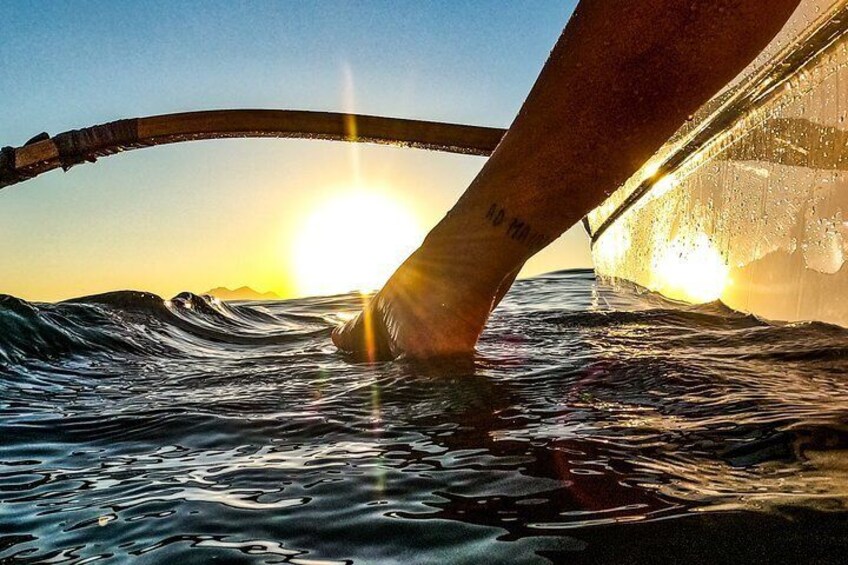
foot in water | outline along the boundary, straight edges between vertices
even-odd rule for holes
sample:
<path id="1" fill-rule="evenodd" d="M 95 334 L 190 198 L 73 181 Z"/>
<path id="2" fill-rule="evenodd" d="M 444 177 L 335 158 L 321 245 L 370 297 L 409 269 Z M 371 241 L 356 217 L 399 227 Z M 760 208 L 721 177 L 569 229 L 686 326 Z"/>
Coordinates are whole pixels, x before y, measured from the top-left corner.
<path id="1" fill-rule="evenodd" d="M 379 292 L 368 300 L 363 309 L 356 317 L 333 331 L 332 340 L 338 348 L 366 361 L 372 361 L 395 358 L 402 355 L 418 359 L 472 354 L 490 313 L 512 283 L 515 274 L 504 276 L 486 276 L 470 262 L 457 263 L 440 261 L 432 243 L 421 248 L 406 260 Z"/>
<path id="2" fill-rule="evenodd" d="M 798 5 L 799 0 L 726 0 L 707 2 L 671 0 L 644 0 L 640 2 L 580 2 L 513 124 L 476 178 L 450 212 L 357 317 L 333 333 L 333 341 L 340 349 L 373 360 L 404 356 L 424 358 L 471 353 L 493 307 L 497 304 L 526 260 L 591 211 L 641 167 L 691 115 L 740 72 L 771 41 Z"/>

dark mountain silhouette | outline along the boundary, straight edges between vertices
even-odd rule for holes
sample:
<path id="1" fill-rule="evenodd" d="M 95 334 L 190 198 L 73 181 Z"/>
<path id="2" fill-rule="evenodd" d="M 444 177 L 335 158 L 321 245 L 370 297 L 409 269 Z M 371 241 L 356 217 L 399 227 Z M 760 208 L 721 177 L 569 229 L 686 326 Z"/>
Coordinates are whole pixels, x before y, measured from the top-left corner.
<path id="1" fill-rule="evenodd" d="M 219 287 L 208 290 L 204 294 L 211 295 L 222 300 L 277 300 L 281 298 L 273 292 L 261 293 L 247 286 L 243 286 L 236 289 L 231 289 L 224 287 Z"/>

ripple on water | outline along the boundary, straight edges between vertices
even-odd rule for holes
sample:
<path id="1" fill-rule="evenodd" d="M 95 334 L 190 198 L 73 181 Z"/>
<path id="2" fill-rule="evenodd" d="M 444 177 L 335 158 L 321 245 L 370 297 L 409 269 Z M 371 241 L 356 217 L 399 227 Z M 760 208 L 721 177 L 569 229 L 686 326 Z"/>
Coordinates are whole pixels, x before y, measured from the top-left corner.
<path id="1" fill-rule="evenodd" d="M 408 362 L 355 365 L 328 344 L 328 329 L 361 303 L 356 295 L 262 303 L 229 303 L 185 293 L 167 302 L 149 293 L 115 293 L 58 304 L 32 304 L 6 296 L 0 302 L 0 562 L 171 561 L 320 562 L 531 562 L 549 560 L 659 561 L 689 555 L 740 558 L 768 555 L 835 563 L 847 548 L 848 451 L 848 332 L 816 323 L 774 327 L 715 305 L 692 308 L 602 286 L 585 270 L 519 281 L 493 317 L 473 362 L 426 365 Z"/>

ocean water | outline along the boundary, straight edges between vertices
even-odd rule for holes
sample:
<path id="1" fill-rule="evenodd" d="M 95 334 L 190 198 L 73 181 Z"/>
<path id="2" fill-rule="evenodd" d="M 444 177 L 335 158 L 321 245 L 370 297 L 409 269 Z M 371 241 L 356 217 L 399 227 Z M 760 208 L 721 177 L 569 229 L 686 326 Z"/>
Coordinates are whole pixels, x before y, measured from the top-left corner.
<path id="1" fill-rule="evenodd" d="M 0 296 L 0 562 L 297 563 L 774 562 L 841 562 L 848 549 L 848 331 L 823 324 L 770 325 L 715 304 L 692 308 L 596 281 L 591 271 L 568 271 L 518 282 L 491 320 L 474 359 L 428 364 L 403 361 L 361 365 L 338 353 L 329 341 L 330 328 L 358 309 L 361 298 L 349 295 L 277 302 L 227 303 L 187 293 L 166 301 L 152 294 L 121 292 L 57 304 L 35 304 Z"/>

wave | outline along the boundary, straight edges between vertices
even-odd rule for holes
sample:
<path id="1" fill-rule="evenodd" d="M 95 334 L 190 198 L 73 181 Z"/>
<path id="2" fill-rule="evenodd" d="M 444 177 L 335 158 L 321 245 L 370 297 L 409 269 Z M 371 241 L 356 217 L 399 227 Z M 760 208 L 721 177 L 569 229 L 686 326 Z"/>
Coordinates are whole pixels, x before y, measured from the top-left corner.
<path id="1" fill-rule="evenodd" d="M 0 295 L 0 362 L 11 364 L 58 360 L 81 355 L 179 355 L 209 352 L 203 342 L 233 346 L 283 345 L 329 332 L 329 323 L 322 316 L 298 316 L 293 321 L 290 316 L 276 314 L 261 305 L 229 304 L 210 296 L 183 292 L 168 301 L 153 293 L 136 291 L 117 291 L 52 303 L 29 302 L 9 295 Z"/>
<path id="2" fill-rule="evenodd" d="M 0 293 L 0 364 L 22 365 L 92 355 L 127 356 L 232 356 L 247 348 L 287 346 L 327 337 L 338 320 L 331 315 L 335 311 L 356 308 L 348 295 L 266 303 L 231 303 L 210 296 L 183 292 L 168 300 L 147 291 L 116 291 L 52 303 L 30 302 Z M 572 332 L 605 332 L 605 339 L 639 338 L 640 332 L 647 331 L 663 339 L 667 346 L 708 348 L 714 357 L 728 356 L 740 360 L 809 361 L 824 362 L 848 358 L 847 329 L 820 323 L 777 325 L 732 310 L 719 302 L 693 306 L 668 301 L 655 294 L 615 295 L 623 302 L 613 309 L 552 310 L 505 304 L 492 319 L 493 334 L 504 328 L 522 328 L 529 337 L 541 333 L 553 340 L 569 339 Z M 559 277 L 584 275 L 580 273 L 553 274 L 517 283 L 517 296 L 538 296 Z M 491 340 L 484 334 L 484 342 Z"/>
<path id="3" fill-rule="evenodd" d="M 257 527 L 285 546 L 302 547 L 326 523 L 318 538 L 344 535 L 353 555 L 374 556 L 373 545 L 357 545 L 389 517 L 425 541 L 445 537 L 425 530 L 433 523 L 449 523 L 465 541 L 487 528 L 487 538 L 550 539 L 566 530 L 581 540 L 602 525 L 604 534 L 651 523 L 667 529 L 698 516 L 729 516 L 731 511 L 841 510 L 833 539 L 842 534 L 848 503 L 848 353 L 848 330 L 820 324 L 773 325 L 713 303 L 692 308 L 648 294 L 621 293 L 596 284 L 590 273 L 578 271 L 519 281 L 492 317 L 474 358 L 433 363 L 355 363 L 332 348 L 328 329 L 361 307 L 361 296 L 353 294 L 253 303 L 227 302 L 185 292 L 168 299 L 145 292 L 116 292 L 50 304 L 0 296 L 0 502 L 10 519 L 0 520 L 0 560 L 48 561 L 63 552 L 86 560 L 108 549 L 119 561 L 147 553 L 188 531 L 227 528 L 227 544 L 256 539 Z M 821 512 L 806 520 L 812 531 L 825 522 Z M 405 539 L 385 543 L 402 557 Z M 112 539 L 131 542 L 103 546 L 103 531 Z"/>

